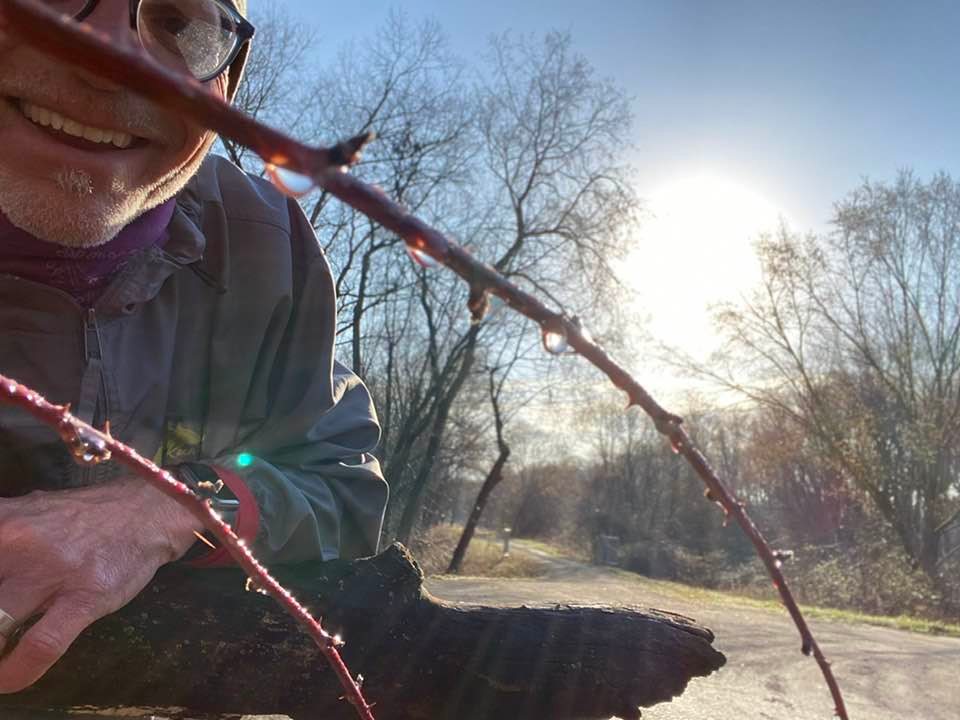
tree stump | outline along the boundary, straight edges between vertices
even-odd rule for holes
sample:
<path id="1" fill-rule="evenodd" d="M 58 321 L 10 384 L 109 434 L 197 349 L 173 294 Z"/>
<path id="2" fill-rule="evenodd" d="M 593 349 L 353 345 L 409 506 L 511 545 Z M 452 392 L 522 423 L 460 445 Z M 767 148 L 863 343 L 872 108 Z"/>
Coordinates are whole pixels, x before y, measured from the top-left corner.
<path id="1" fill-rule="evenodd" d="M 707 675 L 722 666 L 726 658 L 711 647 L 713 634 L 690 619 L 662 612 L 592 607 L 501 608 L 447 604 L 432 597 L 422 587 L 423 574 L 406 549 L 396 544 L 374 558 L 351 562 L 339 561 L 277 569 L 277 577 L 334 632 L 339 632 L 347 643 L 342 652 L 351 671 L 364 675 L 363 689 L 379 720 L 510 719 L 639 718 L 639 709 L 681 694 L 692 677 Z M 174 565 L 163 568 L 148 588 L 127 607 L 90 627 L 38 685 L 13 696 L 0 696 L 0 708 L 32 709 L 127 706 L 161 708 L 171 717 L 235 714 L 286 714 L 297 720 L 353 718 L 334 676 L 311 641 L 271 599 L 244 590 L 245 577 L 236 569 L 200 570 Z"/>

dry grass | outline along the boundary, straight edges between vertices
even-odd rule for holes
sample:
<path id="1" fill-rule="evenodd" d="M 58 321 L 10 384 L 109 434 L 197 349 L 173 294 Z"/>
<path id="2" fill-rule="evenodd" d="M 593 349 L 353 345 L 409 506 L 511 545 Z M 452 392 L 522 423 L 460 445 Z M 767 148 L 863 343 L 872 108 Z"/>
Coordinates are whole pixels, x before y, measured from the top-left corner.
<path id="1" fill-rule="evenodd" d="M 505 557 L 502 552 L 502 542 L 498 540 L 488 531 L 479 531 L 472 539 L 460 574 L 464 576 L 487 577 L 540 577 L 546 573 L 547 567 L 542 561 L 521 553 L 512 553 Z M 424 532 L 410 545 L 414 555 L 427 576 L 444 574 L 446 570 L 463 528 L 455 525 L 437 525 Z"/>

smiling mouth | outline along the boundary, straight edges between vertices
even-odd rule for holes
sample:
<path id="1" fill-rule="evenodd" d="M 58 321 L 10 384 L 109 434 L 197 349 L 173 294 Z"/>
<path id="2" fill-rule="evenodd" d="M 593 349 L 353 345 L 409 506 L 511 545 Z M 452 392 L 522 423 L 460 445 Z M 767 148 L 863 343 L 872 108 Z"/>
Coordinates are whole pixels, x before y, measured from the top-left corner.
<path id="1" fill-rule="evenodd" d="M 50 136 L 60 142 L 79 149 L 96 152 L 124 150 L 144 145 L 147 141 L 122 131 L 113 130 L 87 125 L 58 112 L 21 99 L 10 98 L 11 102 L 24 117 L 43 130 Z"/>

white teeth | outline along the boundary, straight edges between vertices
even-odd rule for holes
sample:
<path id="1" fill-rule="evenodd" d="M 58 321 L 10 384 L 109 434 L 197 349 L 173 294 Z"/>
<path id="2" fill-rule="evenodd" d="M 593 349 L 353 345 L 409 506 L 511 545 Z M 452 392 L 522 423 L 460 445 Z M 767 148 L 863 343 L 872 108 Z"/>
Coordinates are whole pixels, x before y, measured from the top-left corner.
<path id="1" fill-rule="evenodd" d="M 127 148 L 133 143 L 133 135 L 119 131 L 114 131 L 112 134 L 112 138 L 111 142 L 117 147 L 123 149 Z"/>
<path id="2" fill-rule="evenodd" d="M 83 126 L 79 123 L 71 119 L 65 118 L 62 130 L 64 133 L 75 137 L 82 138 L 83 136 Z"/>
<path id="3" fill-rule="evenodd" d="M 125 149 L 133 143 L 133 136 L 127 133 L 88 126 L 66 117 L 56 112 L 21 100 L 20 107 L 23 114 L 30 120 L 39 125 L 61 131 L 72 136 L 85 139 L 91 142 L 103 144 L 111 144 L 120 149 Z"/>
<path id="4" fill-rule="evenodd" d="M 37 116 L 37 122 L 45 125 L 49 125 L 51 113 L 47 110 L 43 108 L 37 108 L 36 114 Z"/>
<path id="5" fill-rule="evenodd" d="M 105 131 L 90 127 L 85 127 L 83 130 L 83 137 L 87 140 L 92 142 L 99 143 L 103 141 L 105 133 Z"/>

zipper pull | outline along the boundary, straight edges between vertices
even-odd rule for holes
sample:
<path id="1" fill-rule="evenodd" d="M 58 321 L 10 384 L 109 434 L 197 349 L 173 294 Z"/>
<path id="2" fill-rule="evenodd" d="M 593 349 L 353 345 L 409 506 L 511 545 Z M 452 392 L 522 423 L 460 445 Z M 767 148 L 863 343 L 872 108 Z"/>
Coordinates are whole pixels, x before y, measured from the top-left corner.
<path id="1" fill-rule="evenodd" d="M 95 311 L 92 307 L 87 310 L 84 323 L 84 348 L 85 360 L 89 361 L 92 359 L 102 359 L 102 349 L 100 331 L 97 321 Z"/>

